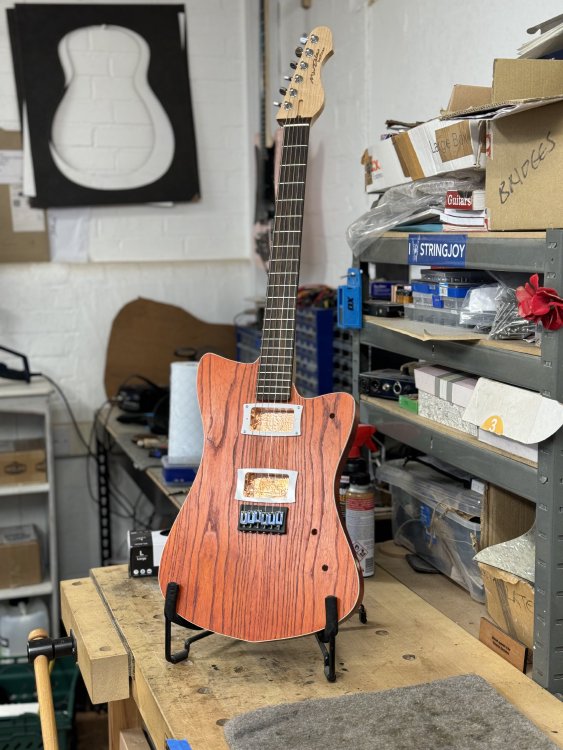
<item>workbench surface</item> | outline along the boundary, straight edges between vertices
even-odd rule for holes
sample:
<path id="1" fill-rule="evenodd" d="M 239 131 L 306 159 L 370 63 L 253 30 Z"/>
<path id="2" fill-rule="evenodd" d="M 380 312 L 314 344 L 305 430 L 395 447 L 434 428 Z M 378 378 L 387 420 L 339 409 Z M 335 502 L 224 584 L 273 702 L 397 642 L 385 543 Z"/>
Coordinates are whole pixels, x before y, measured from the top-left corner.
<path id="1" fill-rule="evenodd" d="M 314 637 L 256 644 L 246 643 L 215 635 L 193 644 L 189 660 L 174 666 L 164 660 L 164 632 L 163 601 L 156 579 L 129 579 L 126 566 L 92 569 L 90 579 L 62 582 L 63 621 L 66 627 L 84 631 L 75 622 L 94 620 L 92 634 L 79 633 L 79 662 L 83 674 L 94 667 L 86 664 L 80 638 L 96 638 L 98 644 L 115 643 L 115 632 L 110 633 L 112 620 L 127 651 L 127 658 L 119 660 L 115 654 L 113 676 L 116 686 L 129 661 L 131 694 L 157 749 L 164 750 L 166 738 L 186 739 L 193 750 L 224 750 L 223 724 L 229 718 L 260 706 L 405 686 L 467 673 L 479 674 L 563 749 L 563 710 L 560 702 L 382 569 L 377 569 L 376 576 L 365 581 L 365 602 L 368 624 L 361 624 L 357 616 L 342 624 L 337 639 L 337 681 L 330 684 L 324 677 L 321 654 Z M 193 633 L 173 625 L 174 651 L 182 648 L 184 638 Z M 119 646 L 99 645 L 95 648 L 110 658 Z M 103 601 L 107 626 L 95 614 Z"/>

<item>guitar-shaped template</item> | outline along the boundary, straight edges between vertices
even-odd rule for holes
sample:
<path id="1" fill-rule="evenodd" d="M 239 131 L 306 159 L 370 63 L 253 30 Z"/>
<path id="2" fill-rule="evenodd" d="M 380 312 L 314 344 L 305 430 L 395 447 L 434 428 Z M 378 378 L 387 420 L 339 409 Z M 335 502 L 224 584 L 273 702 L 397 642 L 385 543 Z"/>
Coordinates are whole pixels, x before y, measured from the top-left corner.
<path id="1" fill-rule="evenodd" d="M 326 623 L 325 597 L 336 596 L 338 621 L 348 618 L 362 601 L 363 581 L 351 545 L 339 518 L 336 502 L 339 473 L 356 428 L 356 404 L 351 394 L 329 394 L 310 399 L 301 397 L 293 384 L 296 293 L 298 286 L 309 129 L 323 108 L 324 96 L 320 73 L 323 62 L 332 54 L 331 30 L 318 26 L 308 37 L 277 117 L 284 136 L 275 214 L 261 352 L 258 362 L 243 365 L 208 353 L 199 361 L 198 394 L 203 423 L 204 447 L 198 474 L 167 539 L 159 570 L 159 581 L 163 594 L 171 581 L 180 585 L 175 611 L 189 622 L 204 629 L 246 641 L 265 641 L 297 637 L 322 631 Z"/>

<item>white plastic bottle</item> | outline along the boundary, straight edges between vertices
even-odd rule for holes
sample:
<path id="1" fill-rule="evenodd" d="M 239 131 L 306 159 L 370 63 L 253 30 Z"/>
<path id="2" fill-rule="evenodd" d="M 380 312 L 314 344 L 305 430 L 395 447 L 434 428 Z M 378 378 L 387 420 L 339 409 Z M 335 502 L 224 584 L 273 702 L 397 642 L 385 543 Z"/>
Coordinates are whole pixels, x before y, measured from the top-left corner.
<path id="1" fill-rule="evenodd" d="M 25 656 L 27 652 L 28 633 L 37 628 L 44 628 L 48 633 L 49 627 L 48 608 L 41 599 L 30 599 L 0 605 L 0 657 L 8 657 Z"/>

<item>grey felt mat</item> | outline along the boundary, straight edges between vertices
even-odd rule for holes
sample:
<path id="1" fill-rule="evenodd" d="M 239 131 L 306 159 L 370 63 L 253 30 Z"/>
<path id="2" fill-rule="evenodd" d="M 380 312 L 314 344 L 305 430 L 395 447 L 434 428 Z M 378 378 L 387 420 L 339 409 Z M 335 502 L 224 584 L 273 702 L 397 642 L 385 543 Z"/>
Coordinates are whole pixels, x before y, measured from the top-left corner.
<path id="1" fill-rule="evenodd" d="M 556 746 L 482 678 L 475 675 L 463 675 L 420 685 L 378 692 L 360 693 L 333 698 L 310 700 L 259 709 L 233 718 L 225 724 L 225 735 L 231 750 L 486 750 L 556 750 Z"/>

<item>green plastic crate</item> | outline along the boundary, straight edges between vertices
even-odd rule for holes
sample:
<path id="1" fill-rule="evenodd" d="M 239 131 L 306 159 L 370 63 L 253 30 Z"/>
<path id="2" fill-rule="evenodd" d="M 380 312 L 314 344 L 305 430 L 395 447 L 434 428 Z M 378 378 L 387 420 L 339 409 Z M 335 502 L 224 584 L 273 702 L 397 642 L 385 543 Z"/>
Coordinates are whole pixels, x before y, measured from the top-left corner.
<path id="1" fill-rule="evenodd" d="M 60 750 L 69 750 L 71 746 L 72 731 L 74 719 L 75 690 L 79 671 L 73 659 L 70 657 L 57 660 L 51 673 L 51 682 Z M 24 660 L 0 660 L 0 703 L 24 703 L 37 701 L 37 697 L 33 667 Z M 0 750 L 39 750 L 43 747 L 41 736 L 39 715 L 29 713 L 14 717 L 0 718 Z"/>

